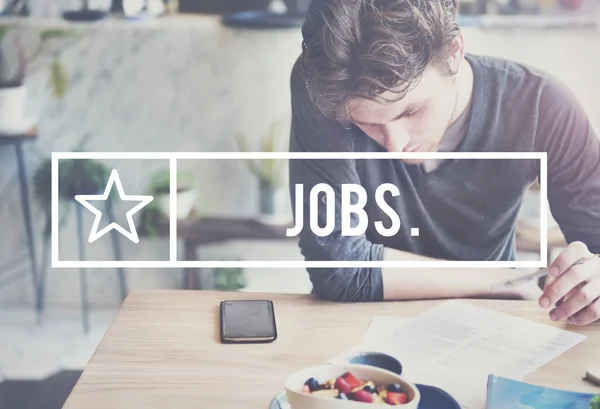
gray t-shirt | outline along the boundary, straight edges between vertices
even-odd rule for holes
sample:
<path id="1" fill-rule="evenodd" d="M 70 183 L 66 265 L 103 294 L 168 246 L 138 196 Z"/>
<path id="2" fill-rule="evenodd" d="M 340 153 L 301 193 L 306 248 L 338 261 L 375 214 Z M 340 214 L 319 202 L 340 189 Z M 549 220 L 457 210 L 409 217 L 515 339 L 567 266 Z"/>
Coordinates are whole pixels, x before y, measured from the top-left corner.
<path id="1" fill-rule="evenodd" d="M 299 247 L 307 261 L 374 261 L 382 259 L 384 246 L 435 258 L 450 260 L 514 260 L 516 220 L 525 190 L 539 175 L 539 160 L 446 160 L 428 173 L 422 165 L 407 165 L 398 160 L 311 159 L 290 161 L 290 192 L 295 215 L 295 184 L 304 184 L 304 228 L 299 236 Z M 518 63 L 492 57 L 466 55 L 474 70 L 474 86 L 466 133 L 456 148 L 459 152 L 548 152 L 548 195 L 551 211 L 569 242 L 580 240 L 587 244 L 591 252 L 600 252 L 600 142 L 582 108 L 564 85 L 541 71 Z M 383 148 L 356 127 L 346 129 L 322 115 L 316 106 L 310 102 L 300 67 L 296 63 L 291 76 L 292 112 L 290 152 L 384 152 Z M 344 268 L 312 269 L 308 270 L 316 294 L 321 298 L 340 301 L 371 301 L 384 299 L 381 270 L 377 268 Z M 366 234 L 357 237 L 341 236 L 340 190 L 343 183 L 363 185 L 369 195 L 365 209 L 370 218 Z M 329 184 L 336 191 L 334 232 L 324 237 L 316 236 L 310 229 L 309 196 L 311 187 L 319 183 Z M 382 183 L 392 183 L 400 189 L 400 196 L 385 195 L 385 200 L 399 216 L 402 224 L 398 234 L 387 238 L 376 231 L 374 223 L 380 221 L 389 228 L 391 220 L 375 202 L 375 191 Z M 325 226 L 326 203 L 319 200 L 319 226 Z M 421 229 L 418 237 L 411 237 L 411 226 Z M 358 224 L 354 215 L 350 225 Z"/>

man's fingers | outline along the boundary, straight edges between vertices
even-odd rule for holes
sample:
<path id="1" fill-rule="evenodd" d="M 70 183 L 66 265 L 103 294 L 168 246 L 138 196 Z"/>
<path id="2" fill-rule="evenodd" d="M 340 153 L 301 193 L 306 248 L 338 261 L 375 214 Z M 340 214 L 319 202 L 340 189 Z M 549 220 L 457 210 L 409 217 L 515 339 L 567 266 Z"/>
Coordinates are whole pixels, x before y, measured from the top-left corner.
<path id="1" fill-rule="evenodd" d="M 557 301 L 555 305 L 558 307 L 569 299 L 581 288 L 584 283 L 580 283 L 580 284 L 567 293 L 567 294 Z"/>
<path id="2" fill-rule="evenodd" d="M 595 269 L 587 265 L 583 264 L 574 266 L 569 269 L 559 277 L 551 284 L 546 286 L 544 289 L 544 293 L 539 302 L 542 307 L 546 308 L 557 303 L 560 299 L 564 297 L 572 290 L 580 284 L 587 280 L 595 274 Z"/>
<path id="3" fill-rule="evenodd" d="M 557 277 L 553 276 L 552 276 L 548 274 L 545 279 L 543 289 L 545 290 L 548 286 L 552 284 L 556 281 Z"/>
<path id="4" fill-rule="evenodd" d="M 570 317 L 569 316 L 568 322 L 573 325 L 581 326 L 590 324 L 600 319 L 600 299 L 596 299 L 596 300 L 589 304 L 589 305 Z"/>
<path id="5" fill-rule="evenodd" d="M 558 304 L 556 308 L 550 312 L 550 318 L 554 321 L 559 321 L 563 319 L 568 318 L 581 311 L 594 302 L 600 295 L 600 277 L 597 276 L 590 279 L 586 284 L 577 287 L 570 293 L 572 293 L 565 302 Z"/>
<path id="6" fill-rule="evenodd" d="M 552 263 L 549 267 L 549 275 L 556 277 L 564 273 L 574 264 L 582 258 L 590 256 L 591 254 L 585 244 L 577 241 L 570 244 Z"/>

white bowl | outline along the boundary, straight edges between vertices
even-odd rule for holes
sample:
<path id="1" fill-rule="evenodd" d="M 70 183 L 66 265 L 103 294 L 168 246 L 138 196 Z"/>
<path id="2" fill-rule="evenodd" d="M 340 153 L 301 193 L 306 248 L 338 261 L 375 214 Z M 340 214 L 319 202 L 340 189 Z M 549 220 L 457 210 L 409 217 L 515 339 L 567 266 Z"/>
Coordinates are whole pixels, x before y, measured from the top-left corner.
<path id="1" fill-rule="evenodd" d="M 336 378 L 349 371 L 359 379 L 363 381 L 371 380 L 377 385 L 386 385 L 392 383 L 398 383 L 408 395 L 409 400 L 406 404 L 394 406 L 403 409 L 417 409 L 420 401 L 420 393 L 417 387 L 396 374 L 392 372 L 371 366 L 356 364 L 333 365 L 328 364 L 305 369 L 294 374 L 286 380 L 285 387 L 288 402 L 292 409 L 365 409 L 375 404 L 332 398 L 315 396 L 302 392 L 304 384 L 309 378 L 315 378 L 319 383 L 323 383 L 330 379 Z"/>

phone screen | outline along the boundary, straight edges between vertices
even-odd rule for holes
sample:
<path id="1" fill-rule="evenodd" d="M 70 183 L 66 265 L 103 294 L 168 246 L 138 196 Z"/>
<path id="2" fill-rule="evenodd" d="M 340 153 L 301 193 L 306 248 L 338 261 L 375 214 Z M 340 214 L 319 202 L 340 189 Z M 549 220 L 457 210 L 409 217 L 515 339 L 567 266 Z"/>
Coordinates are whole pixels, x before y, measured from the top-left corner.
<path id="1" fill-rule="evenodd" d="M 261 342 L 273 341 L 276 337 L 276 329 L 275 320 L 272 302 L 267 300 L 256 300 L 236 301 L 224 301 L 221 305 L 221 336 L 224 341 L 239 342 L 245 341 L 250 342 Z"/>

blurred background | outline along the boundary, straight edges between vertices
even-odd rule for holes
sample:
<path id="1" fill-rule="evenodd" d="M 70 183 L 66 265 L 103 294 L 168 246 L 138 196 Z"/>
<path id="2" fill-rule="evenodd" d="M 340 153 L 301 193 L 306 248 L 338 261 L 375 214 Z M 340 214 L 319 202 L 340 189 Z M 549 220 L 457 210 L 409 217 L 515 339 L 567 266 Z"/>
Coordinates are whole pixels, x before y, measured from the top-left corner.
<path id="1" fill-rule="evenodd" d="M 50 154 L 59 151 L 139 152 L 286 151 L 289 135 L 291 69 L 301 50 L 300 27 L 311 0 L 0 0 L 0 347 L 0 409 L 60 408 L 124 298 L 130 290 L 146 288 L 310 293 L 312 286 L 304 270 L 216 269 L 50 269 L 49 236 Z M 178 164 L 178 258 L 182 260 L 302 260 L 295 241 L 286 238 L 284 229 L 291 220 L 285 163 L 228 160 L 208 161 L 181 160 Z M 60 257 L 67 260 L 168 260 L 168 174 L 168 160 L 98 161 L 67 160 L 60 163 Z M 511 58 L 548 71 L 570 86 L 592 118 L 595 129 L 600 129 L 600 64 L 600 0 L 462 0 L 460 20 L 469 52 Z M 157 199 L 135 217 L 141 241 L 137 245 L 117 234 L 109 234 L 91 245 L 86 240 L 94 215 L 72 201 L 73 193 L 102 193 L 111 169 L 118 169 L 126 194 L 151 194 Z M 520 260 L 539 260 L 539 196 L 534 185 L 524 204 L 517 234 L 518 256 Z M 560 230 L 549 218 L 549 258 L 565 245 Z M 104 224 L 124 220 L 124 211 L 107 201 Z"/>

